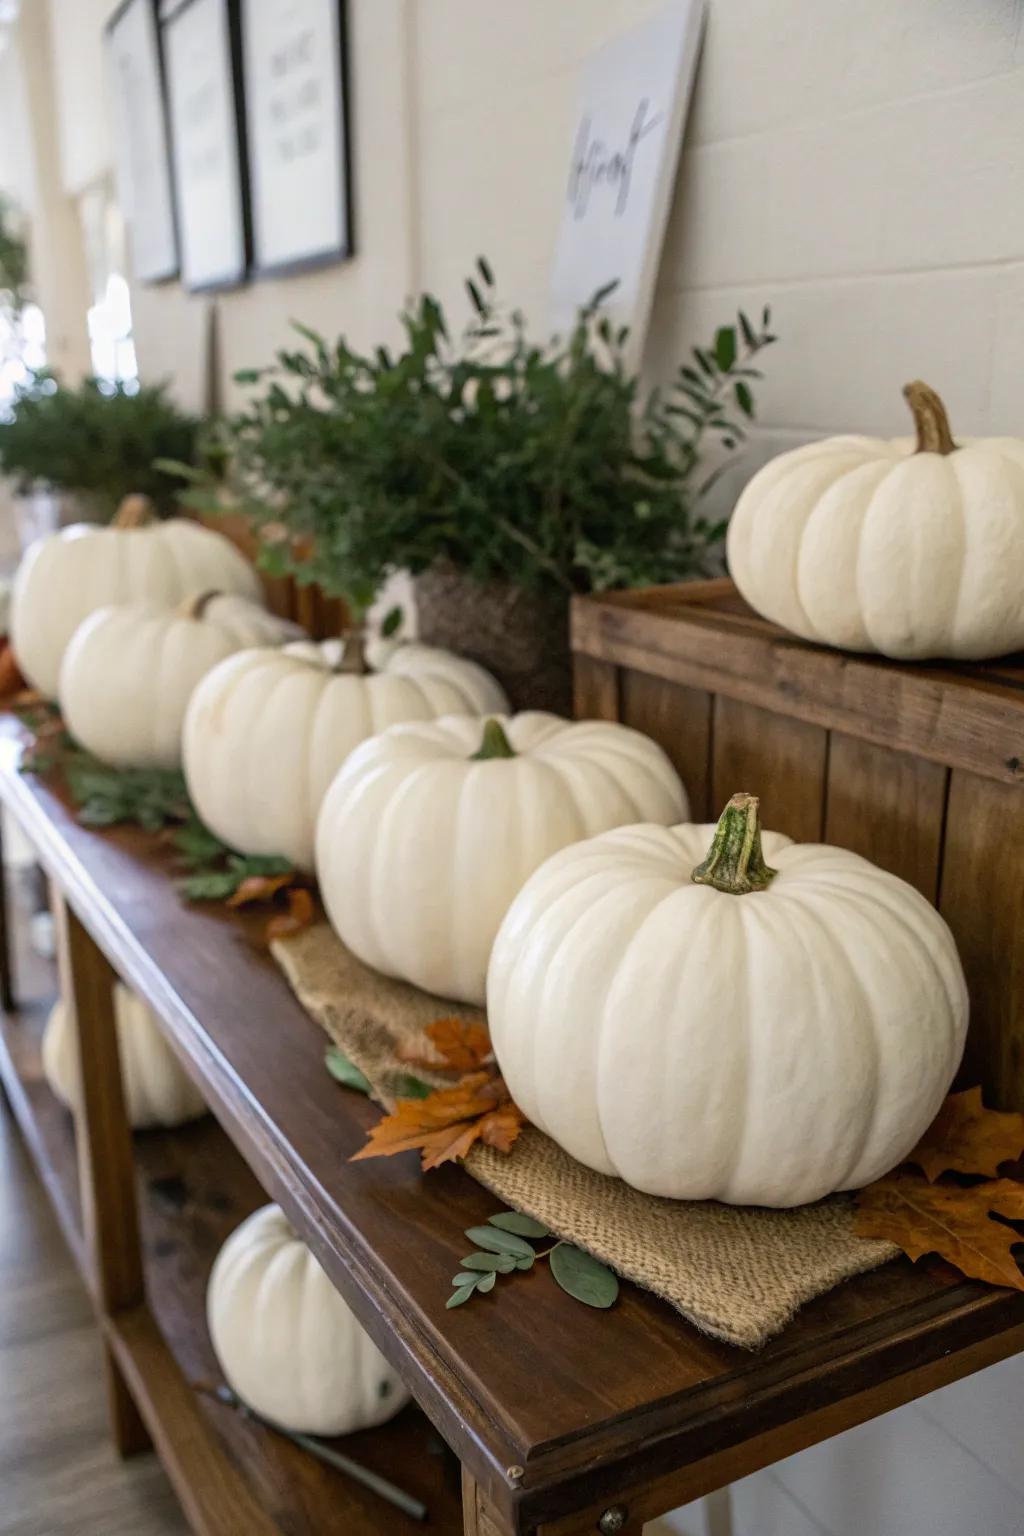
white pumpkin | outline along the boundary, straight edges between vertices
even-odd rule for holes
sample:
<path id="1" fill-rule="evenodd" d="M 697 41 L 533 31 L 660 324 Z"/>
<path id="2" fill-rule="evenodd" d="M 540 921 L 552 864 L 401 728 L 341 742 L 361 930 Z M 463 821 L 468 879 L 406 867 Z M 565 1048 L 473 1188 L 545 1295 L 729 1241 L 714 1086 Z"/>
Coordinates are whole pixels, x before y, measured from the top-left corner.
<path id="1" fill-rule="evenodd" d="M 175 1057 L 147 1005 L 123 983 L 117 981 L 114 992 L 115 1017 L 126 1110 L 132 1128 L 174 1127 L 206 1113 L 204 1100 Z M 58 1000 L 49 1015 L 42 1042 L 42 1066 L 49 1085 L 60 1100 L 74 1110 L 80 1101 L 81 1092 L 76 1042 L 66 1003 Z"/>
<path id="2" fill-rule="evenodd" d="M 478 665 L 433 648 L 416 644 L 385 649 L 382 670 L 365 674 L 344 669 L 363 665 L 361 647 L 335 642 L 289 645 L 280 651 L 239 654 L 214 668 L 195 691 L 186 715 L 183 737 L 184 767 L 191 797 L 203 821 L 227 844 L 248 854 L 281 854 L 303 869 L 312 869 L 316 820 L 324 794 L 348 754 L 364 740 L 396 722 L 462 712 L 473 715 L 508 707 L 500 686 Z"/>
<path id="3" fill-rule="evenodd" d="M 542 867 L 515 900 L 496 939 L 488 977 L 487 1002 L 492 1043 L 510 1092 L 529 1119 L 582 1163 L 653 1195 L 787 1207 L 870 1182 L 901 1161 L 933 1119 L 951 1083 L 964 1047 L 968 1010 L 964 978 L 951 934 L 941 917 L 914 888 L 850 851 L 764 834 L 762 851 L 754 796 L 735 795 L 717 826 L 626 827 L 565 850 Z"/>
<path id="4" fill-rule="evenodd" d="M 10 637 L 20 668 L 31 684 L 49 698 L 56 697 L 64 650 L 80 623 L 99 607 L 139 600 L 170 606 L 197 592 L 216 589 L 259 600 L 261 584 L 253 567 L 225 537 L 194 522 L 178 518 L 151 524 L 145 523 L 145 498 L 127 498 L 111 527 L 76 525 L 40 539 L 30 547 L 19 566 L 12 595 Z"/>
<path id="5" fill-rule="evenodd" d="M 219 662 L 241 650 L 282 644 L 302 633 L 298 626 L 276 617 L 247 598 L 212 591 L 187 599 L 180 607 L 168 609 L 148 603 L 100 608 L 79 626 L 65 652 L 60 674 L 59 696 L 62 712 L 71 734 L 96 757 L 116 767 L 176 768 L 181 763 L 181 734 L 187 704 L 196 685 Z"/>
<path id="6" fill-rule="evenodd" d="M 526 880 L 551 855 L 568 844 L 615 826 L 641 819 L 670 824 L 689 812 L 685 791 L 667 757 L 653 741 L 636 731 L 609 721 L 573 723 L 539 711 L 484 722 L 463 718 L 397 726 L 363 745 L 348 761 L 326 796 L 317 829 L 317 874 L 327 914 L 343 942 L 368 965 L 442 996 L 482 1004 L 490 949 L 506 910 Z"/>
<path id="7" fill-rule="evenodd" d="M 409 1399 L 407 1390 L 351 1311 L 307 1246 L 298 1238 L 279 1206 L 269 1205 L 256 1211 L 231 1235 L 218 1254 L 207 1289 L 207 1321 L 214 1349 L 229 1386 L 261 1417 L 290 1431 L 332 1436 L 376 1426 L 391 1418 Z"/>
<path id="8" fill-rule="evenodd" d="M 904 389 L 918 425 L 917 439 L 884 440 L 854 435 L 826 439 L 778 456 L 752 478 L 737 503 L 727 534 L 728 568 L 740 592 L 758 612 L 801 637 L 844 648 L 904 659 L 935 657 L 980 659 L 1024 648 L 1024 439 L 1010 438 L 953 440 L 941 401 L 926 385 L 916 381 Z"/>

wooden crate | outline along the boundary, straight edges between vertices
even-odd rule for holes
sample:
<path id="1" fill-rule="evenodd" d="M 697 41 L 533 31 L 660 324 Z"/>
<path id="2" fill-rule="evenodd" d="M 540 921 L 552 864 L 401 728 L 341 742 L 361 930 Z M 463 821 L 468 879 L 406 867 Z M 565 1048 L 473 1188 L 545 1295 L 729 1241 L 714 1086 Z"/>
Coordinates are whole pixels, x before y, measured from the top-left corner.
<path id="1" fill-rule="evenodd" d="M 621 720 L 648 733 L 666 749 L 687 784 L 695 818 L 713 820 L 732 792 L 742 789 L 761 795 L 764 825 L 804 841 L 826 841 L 853 849 L 914 884 L 940 909 L 956 937 L 971 991 L 971 1028 L 962 1081 L 982 1081 L 990 1105 L 1024 1110 L 1024 659 L 975 664 L 901 664 L 805 643 L 754 614 L 725 579 L 575 599 L 572 617 L 576 715 Z"/>

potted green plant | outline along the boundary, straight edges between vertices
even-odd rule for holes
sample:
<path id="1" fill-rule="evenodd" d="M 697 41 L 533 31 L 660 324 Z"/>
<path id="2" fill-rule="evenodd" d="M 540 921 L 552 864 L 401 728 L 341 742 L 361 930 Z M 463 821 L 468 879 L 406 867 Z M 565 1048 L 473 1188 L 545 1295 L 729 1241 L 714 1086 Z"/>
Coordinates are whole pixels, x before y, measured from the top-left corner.
<path id="1" fill-rule="evenodd" d="M 138 493 L 147 497 L 160 515 L 174 511 L 178 483 L 175 477 L 153 463 L 157 458 L 194 462 L 199 423 L 170 400 L 166 384 L 111 383 L 89 377 L 76 387 L 63 385 L 54 374 L 41 370 L 20 386 L 11 405 L 0 418 L 0 471 L 12 479 L 16 493 L 24 496 L 40 486 L 71 498 L 77 514 L 98 521 L 107 521 L 127 494 Z"/>
<path id="2" fill-rule="evenodd" d="M 571 335 L 541 347 L 529 340 L 523 316 L 498 304 L 490 269 L 483 260 L 468 285 L 474 316 L 462 335 L 454 338 L 439 303 L 427 294 L 403 313 L 404 348 L 361 353 L 342 338 L 334 345 L 298 326 L 307 345 L 278 353 L 273 367 L 237 375 L 258 390 L 249 407 L 229 424 L 233 482 L 260 532 L 266 561 L 347 600 L 351 610 L 364 610 L 391 571 L 406 569 L 415 577 L 420 637 L 478 659 L 499 677 L 516 706 L 567 708 L 569 688 L 568 599 L 573 593 L 698 576 L 716 567 L 724 526 L 702 514 L 699 501 L 710 479 L 705 451 L 713 440 L 730 452 L 742 440 L 742 421 L 753 414 L 754 357 L 772 341 L 767 309 L 758 328 L 744 316 L 718 330 L 710 348 L 698 348 L 667 389 L 645 391 L 625 361 L 626 331 L 614 329 L 601 309 L 608 289 L 581 311 Z"/>

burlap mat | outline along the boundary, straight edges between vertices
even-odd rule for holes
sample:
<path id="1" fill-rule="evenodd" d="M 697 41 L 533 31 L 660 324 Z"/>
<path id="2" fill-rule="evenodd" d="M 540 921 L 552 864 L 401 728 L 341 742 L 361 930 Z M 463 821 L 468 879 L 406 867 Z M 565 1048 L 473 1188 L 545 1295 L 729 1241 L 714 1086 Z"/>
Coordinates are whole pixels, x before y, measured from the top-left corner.
<path id="1" fill-rule="evenodd" d="M 555 1234 L 586 1249 L 628 1279 L 664 1298 L 701 1330 L 730 1343 L 754 1349 L 781 1330 L 805 1301 L 892 1258 L 898 1251 L 888 1242 L 858 1239 L 853 1233 L 850 1200 L 841 1196 L 790 1211 L 725 1206 L 714 1202 L 677 1202 L 641 1194 L 619 1181 L 585 1169 L 538 1130 L 528 1128 L 507 1157 L 478 1146 L 465 1161 L 468 1171 L 505 1203 L 544 1222 Z M 371 1083 L 375 1098 L 390 1109 L 396 1075 L 410 1071 L 397 1057 L 397 1046 L 430 1051 L 422 1031 L 437 1017 L 455 1014 L 483 1019 L 482 1013 L 379 976 L 356 960 L 323 922 L 273 946 L 273 953 L 300 1001 Z"/>

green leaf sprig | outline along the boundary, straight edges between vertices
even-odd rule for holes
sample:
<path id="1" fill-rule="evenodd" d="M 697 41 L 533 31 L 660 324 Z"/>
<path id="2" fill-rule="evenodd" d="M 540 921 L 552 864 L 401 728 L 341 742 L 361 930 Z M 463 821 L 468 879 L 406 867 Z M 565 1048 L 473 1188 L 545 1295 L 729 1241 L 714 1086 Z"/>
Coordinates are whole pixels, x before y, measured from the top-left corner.
<path id="1" fill-rule="evenodd" d="M 359 1068 L 334 1043 L 327 1047 L 325 1054 L 325 1064 L 330 1075 L 343 1086 L 367 1096 L 371 1095 L 372 1085 Z M 398 1074 L 389 1079 L 389 1089 L 394 1097 L 400 1099 L 422 1099 L 428 1097 L 433 1090 L 430 1084 L 410 1074 Z"/>
<path id="2" fill-rule="evenodd" d="M 235 374 L 252 391 L 248 407 L 217 428 L 225 460 L 212 475 L 185 473 L 189 505 L 231 504 L 245 509 L 260 539 L 266 569 L 318 584 L 362 611 L 395 567 L 419 573 L 439 562 L 478 580 L 502 579 L 563 601 L 570 593 L 675 580 L 718 570 L 724 522 L 705 512 L 702 499 L 719 473 L 707 461 L 738 449 L 754 411 L 760 354 L 775 341 L 766 307 L 758 321 L 741 312 L 688 357 L 665 383 L 650 390 L 629 361 L 628 334 L 603 307 L 611 289 L 595 294 L 566 335 L 538 343 L 521 313 L 501 303 L 490 266 L 481 259 L 466 284 L 472 315 L 460 333 L 431 294 L 422 295 L 401 314 L 404 337 L 399 347 L 361 351 L 343 336 L 332 342 L 300 325 L 296 344 L 278 352 L 272 365 Z"/>
<path id="3" fill-rule="evenodd" d="M 558 1239 L 551 1247 L 538 1252 L 527 1239 L 541 1240 L 552 1235 L 548 1227 L 528 1215 L 507 1209 L 489 1217 L 487 1224 L 466 1229 L 465 1236 L 476 1245 L 476 1250 L 462 1259 L 459 1273 L 452 1280 L 453 1291 L 446 1304 L 447 1310 L 461 1306 L 477 1294 L 487 1294 L 495 1288 L 499 1276 L 531 1270 L 538 1260 L 548 1258 L 552 1277 L 565 1293 L 589 1306 L 602 1309 L 611 1307 L 619 1295 L 619 1282 L 614 1273 L 586 1251 Z"/>

